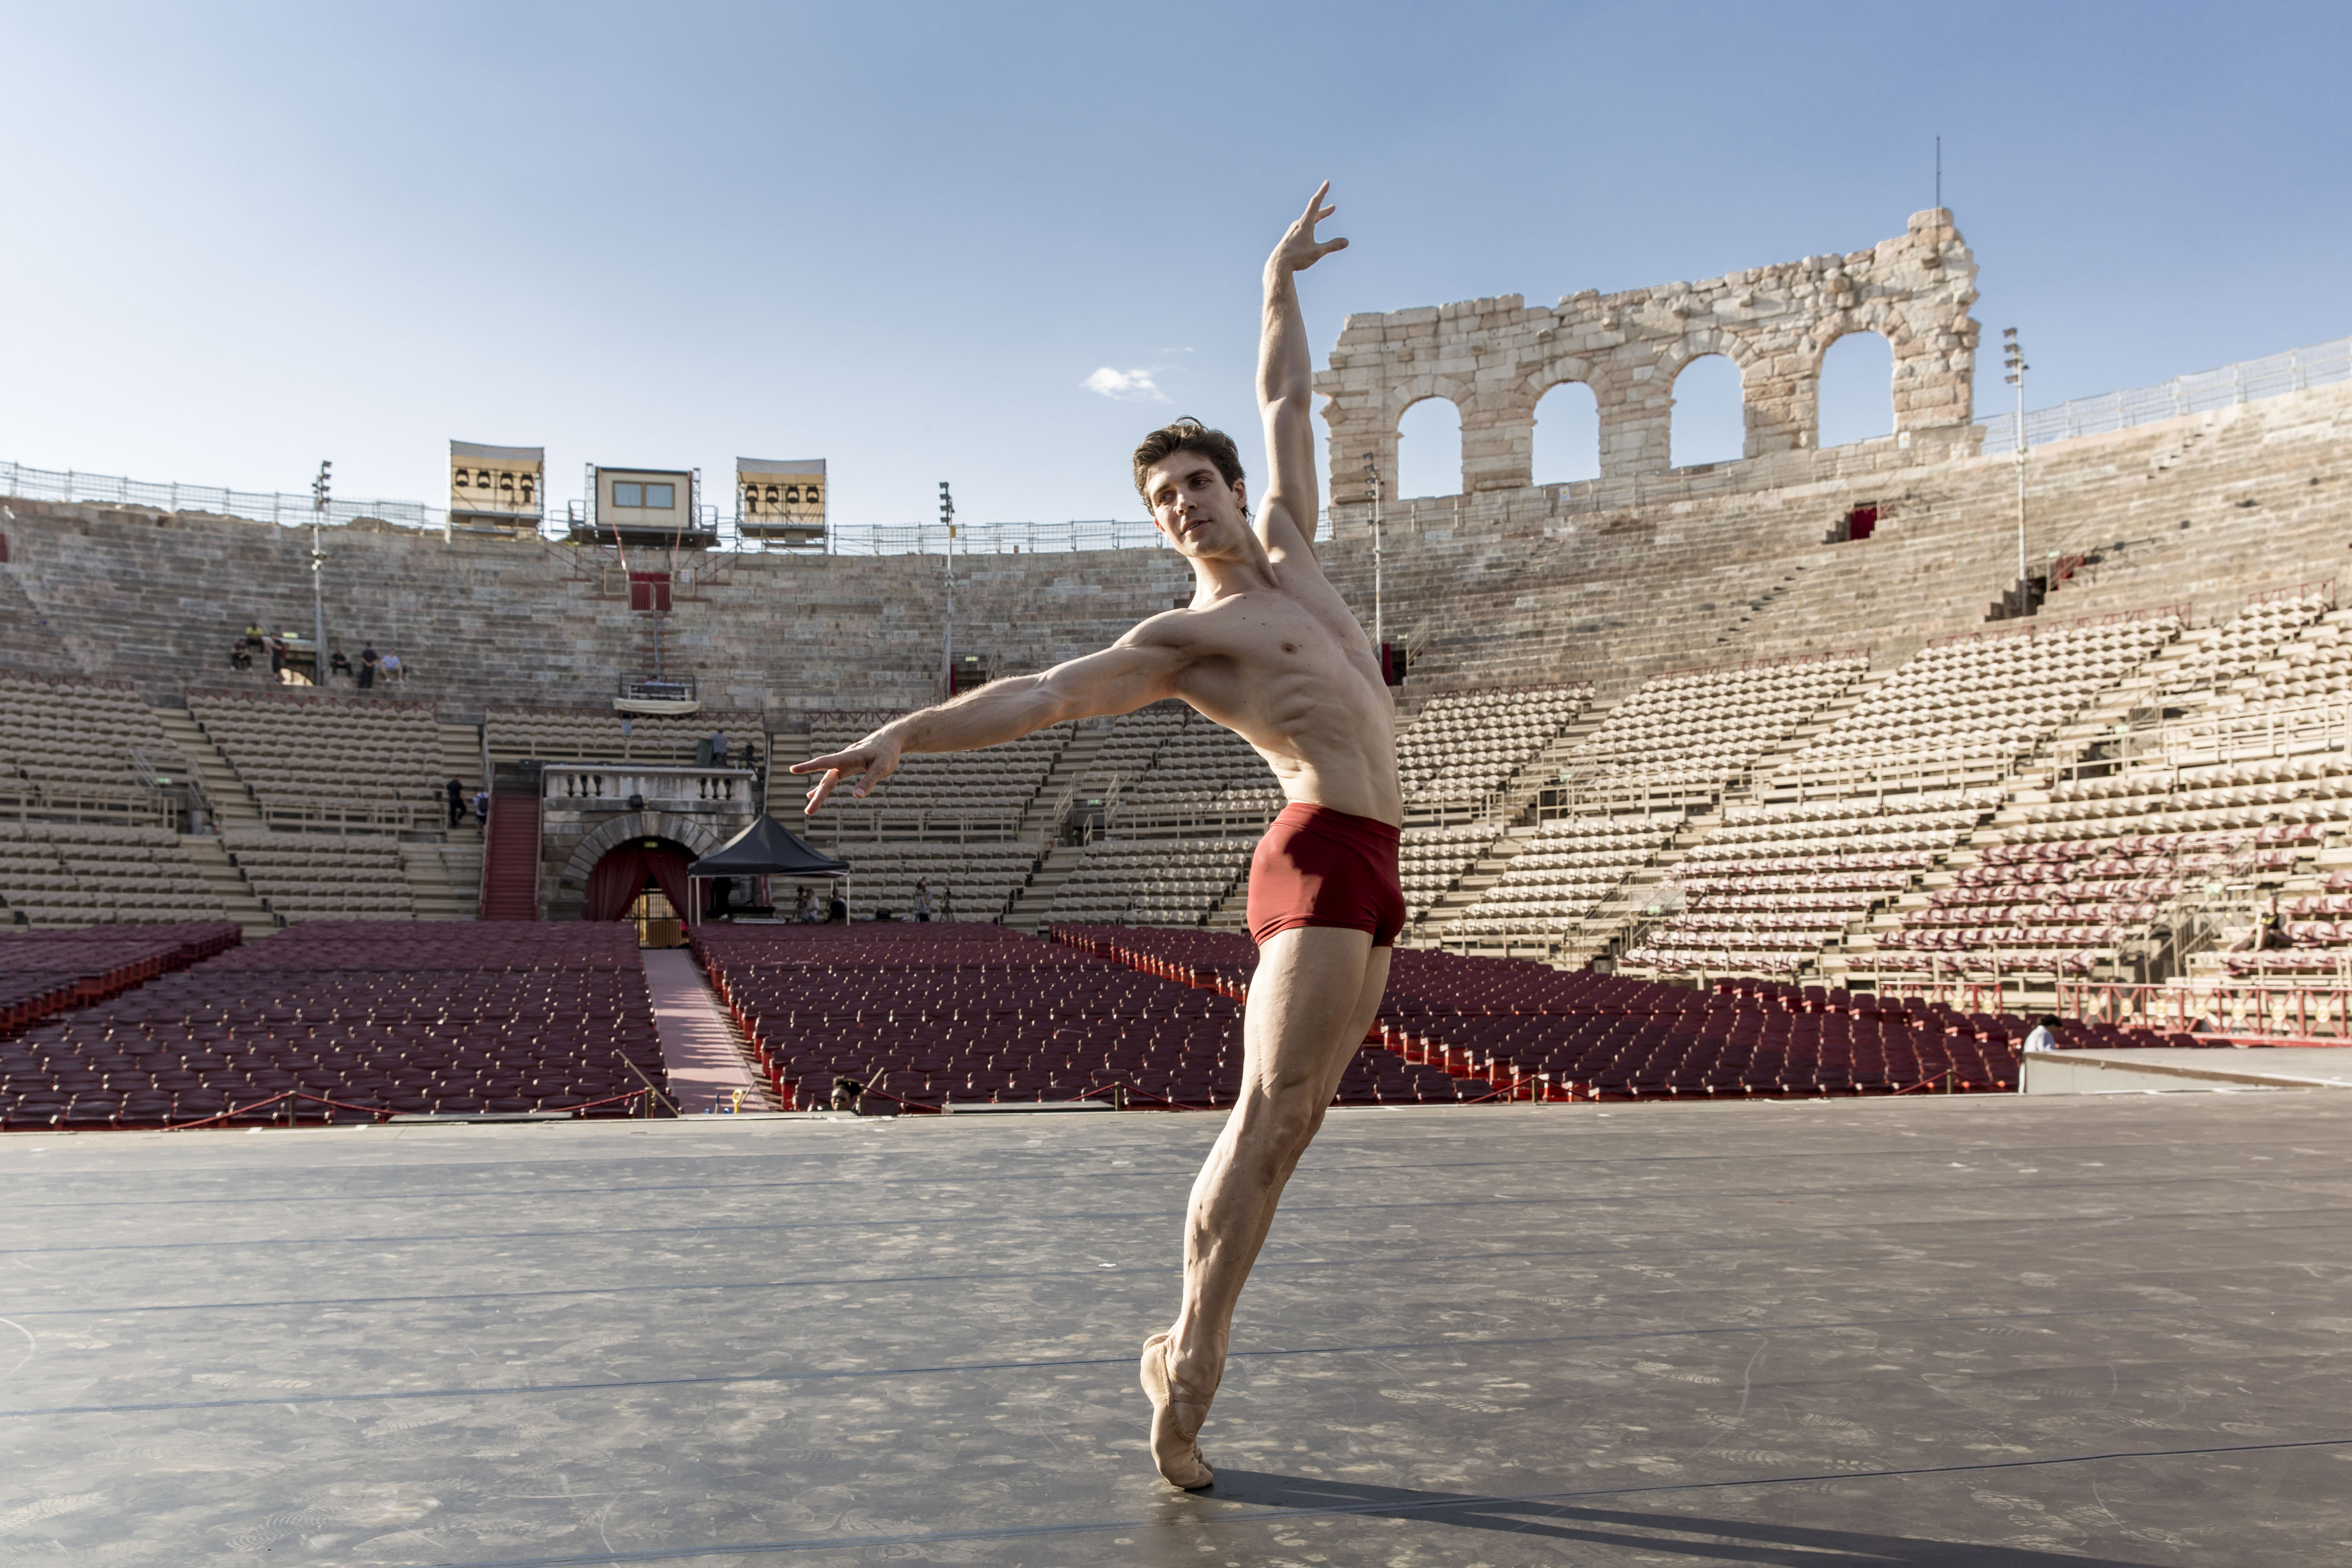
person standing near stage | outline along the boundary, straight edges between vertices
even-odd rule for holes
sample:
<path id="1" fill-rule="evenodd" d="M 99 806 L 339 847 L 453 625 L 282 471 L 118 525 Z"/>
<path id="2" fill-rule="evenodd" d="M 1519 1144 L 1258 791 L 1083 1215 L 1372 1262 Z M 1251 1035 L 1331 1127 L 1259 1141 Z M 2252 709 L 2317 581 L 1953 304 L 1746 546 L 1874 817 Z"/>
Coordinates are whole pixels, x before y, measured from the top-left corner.
<path id="1" fill-rule="evenodd" d="M 1376 1014 L 1404 911 L 1397 868 L 1402 807 L 1391 697 L 1365 629 L 1320 570 L 1312 541 L 1318 515 L 1309 355 L 1295 276 L 1348 242 L 1316 239 L 1327 183 L 1277 245 L 1265 267 L 1257 395 L 1268 448 L 1269 483 L 1253 524 L 1244 474 L 1232 439 L 1187 418 L 1150 434 L 1134 454 L 1133 476 L 1158 527 L 1192 568 L 1196 589 L 1189 606 L 1148 618 L 1108 648 L 1035 675 L 1005 679 L 888 723 L 845 750 L 793 764 L 793 773 L 819 773 L 804 809 L 813 815 L 847 776 L 861 798 L 887 778 L 906 754 L 974 751 L 1074 719 L 1127 713 L 1171 696 L 1242 735 L 1269 763 L 1289 801 L 1256 850 L 1249 884 L 1249 924 L 1261 952 L 1244 1015 L 1244 1061 L 1239 1099 L 1192 1191 L 1185 1232 L 1183 1294 L 1172 1326 L 1145 1342 L 1139 1377 L 1151 1405 L 1150 1448 L 1162 1477 L 1189 1490 L 1214 1480 L 1195 1440 L 1222 1378 L 1236 1303 L 1289 1180 Z"/>

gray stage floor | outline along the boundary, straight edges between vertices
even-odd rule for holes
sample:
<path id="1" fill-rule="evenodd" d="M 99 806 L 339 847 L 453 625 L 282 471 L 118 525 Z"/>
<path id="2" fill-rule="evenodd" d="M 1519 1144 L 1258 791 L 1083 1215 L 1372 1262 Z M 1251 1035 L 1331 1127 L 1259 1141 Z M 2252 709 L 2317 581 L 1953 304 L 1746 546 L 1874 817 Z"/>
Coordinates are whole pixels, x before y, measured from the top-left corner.
<path id="1" fill-rule="evenodd" d="M 1299 1176 L 1243 1310 L 1234 1363 L 1203 1440 L 1222 1480 L 1202 1496 L 1171 1493 L 1148 1470 L 1133 1355 L 1171 1312 L 1179 1212 L 1216 1119 L 1204 1113 L 0 1138 L 0 1560 L 30 1563 L 1146 1563 L 2313 1564 L 2352 1561 L 2348 1106 L 2332 1093 L 1336 1113 Z"/>

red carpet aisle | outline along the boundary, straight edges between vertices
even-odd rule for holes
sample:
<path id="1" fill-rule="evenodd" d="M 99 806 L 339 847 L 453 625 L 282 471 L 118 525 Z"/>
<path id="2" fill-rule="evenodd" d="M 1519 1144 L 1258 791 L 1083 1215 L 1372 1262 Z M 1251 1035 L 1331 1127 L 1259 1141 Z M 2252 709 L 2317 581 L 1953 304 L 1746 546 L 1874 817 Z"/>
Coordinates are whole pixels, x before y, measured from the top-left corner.
<path id="1" fill-rule="evenodd" d="M 682 950 L 646 950 L 643 960 L 672 1093 L 686 1115 L 700 1115 L 730 1100 L 736 1089 L 746 1089 L 744 1110 L 773 1110 L 772 1099 L 747 1064 L 733 1029 L 689 952 Z"/>

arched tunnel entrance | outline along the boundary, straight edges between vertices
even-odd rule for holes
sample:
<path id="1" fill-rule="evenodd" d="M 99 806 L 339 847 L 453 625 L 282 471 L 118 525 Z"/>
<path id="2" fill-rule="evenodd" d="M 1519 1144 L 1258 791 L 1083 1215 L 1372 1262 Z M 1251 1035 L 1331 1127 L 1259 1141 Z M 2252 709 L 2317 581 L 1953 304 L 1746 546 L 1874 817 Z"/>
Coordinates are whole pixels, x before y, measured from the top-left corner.
<path id="1" fill-rule="evenodd" d="M 608 850 L 593 866 L 587 881 L 583 919 L 593 921 L 628 920 L 635 924 L 641 947 L 674 948 L 684 943 L 686 913 L 691 907 L 688 868 L 694 856 L 685 846 L 663 837 L 627 840 Z"/>

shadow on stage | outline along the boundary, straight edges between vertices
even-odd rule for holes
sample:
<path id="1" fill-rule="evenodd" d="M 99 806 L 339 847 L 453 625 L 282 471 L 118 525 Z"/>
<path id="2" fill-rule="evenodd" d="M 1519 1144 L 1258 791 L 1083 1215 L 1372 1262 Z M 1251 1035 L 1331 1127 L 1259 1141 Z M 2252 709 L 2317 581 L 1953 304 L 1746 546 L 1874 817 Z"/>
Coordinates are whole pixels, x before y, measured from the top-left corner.
<path id="1" fill-rule="evenodd" d="M 1295 1510 L 1305 1516 L 1381 1518 L 1501 1532 L 1538 1541 L 1634 1549 L 1662 1557 L 1681 1553 L 1695 1560 L 1825 1568 L 1839 1564 L 1880 1568 L 2155 1568 L 2148 1563 L 1964 1542 L 1762 1522 L 1691 1512 L 1658 1511 L 1400 1489 L 1220 1468 L 1213 1489 L 1193 1497 L 1239 1507 L 1180 1521 L 1186 1500 L 1171 1499 L 1159 1522 L 1205 1525 L 1238 1521 L 1251 1507 Z"/>

